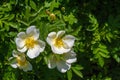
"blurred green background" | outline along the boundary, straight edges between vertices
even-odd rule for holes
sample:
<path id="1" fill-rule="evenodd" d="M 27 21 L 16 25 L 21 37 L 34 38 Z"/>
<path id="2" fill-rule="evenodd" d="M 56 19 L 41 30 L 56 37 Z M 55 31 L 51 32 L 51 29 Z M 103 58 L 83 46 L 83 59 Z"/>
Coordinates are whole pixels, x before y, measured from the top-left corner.
<path id="1" fill-rule="evenodd" d="M 0 80 L 119 80 L 120 78 L 120 1 L 118 0 L 84 0 L 0 0 Z M 33 66 L 33 70 L 28 72 L 23 72 L 23 71 L 19 69 L 15 69 L 10 66 L 9 63 L 8 59 L 12 56 L 12 51 L 16 49 L 16 45 L 15 44 L 14 39 L 20 31 L 25 31 L 30 25 L 35 25 L 40 31 L 40 39 L 44 40 L 45 41 L 47 36 L 49 32 L 54 31 L 65 30 L 66 34 L 70 34 L 76 37 L 74 48 L 73 48 L 77 55 L 77 62 L 73 64 L 70 70 L 64 74 L 59 72 L 57 69 L 48 69 L 46 60 L 48 56 L 51 52 L 50 48 L 47 44 L 45 51 L 38 56 L 37 58 L 33 59 L 32 60 L 28 58 L 28 59 Z"/>

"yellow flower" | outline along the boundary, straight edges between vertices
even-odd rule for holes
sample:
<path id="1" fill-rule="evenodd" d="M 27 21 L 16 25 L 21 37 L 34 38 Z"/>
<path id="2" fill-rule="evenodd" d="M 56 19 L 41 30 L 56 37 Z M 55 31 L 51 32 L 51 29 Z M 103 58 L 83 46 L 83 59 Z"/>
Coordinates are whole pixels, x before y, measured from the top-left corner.
<path id="1" fill-rule="evenodd" d="M 54 32 L 49 33 L 47 39 L 46 40 L 51 47 L 52 51 L 57 54 L 62 54 L 70 51 L 74 44 L 75 38 L 75 37 L 71 35 L 68 35 L 64 36 L 65 32 L 66 31 L 59 31 L 58 33 Z"/>
<path id="2" fill-rule="evenodd" d="M 32 65 L 27 61 L 24 53 L 20 53 L 20 52 L 13 51 L 12 55 L 13 53 L 13 57 L 11 57 L 9 58 L 10 64 L 13 68 L 17 68 L 17 67 L 21 69 L 23 69 L 23 71 L 27 71 L 32 70 Z"/>
<path id="3" fill-rule="evenodd" d="M 31 27 L 27 28 L 26 32 L 27 33 L 23 32 L 18 33 L 17 38 L 16 36 L 15 40 L 17 47 L 18 51 L 23 52 L 27 51 L 27 56 L 30 58 L 34 58 L 38 56 L 39 56 L 40 52 L 43 52 L 45 47 L 45 42 L 44 42 L 40 40 L 39 39 L 39 30 L 35 28 L 37 27 L 33 26 L 29 26 Z"/>

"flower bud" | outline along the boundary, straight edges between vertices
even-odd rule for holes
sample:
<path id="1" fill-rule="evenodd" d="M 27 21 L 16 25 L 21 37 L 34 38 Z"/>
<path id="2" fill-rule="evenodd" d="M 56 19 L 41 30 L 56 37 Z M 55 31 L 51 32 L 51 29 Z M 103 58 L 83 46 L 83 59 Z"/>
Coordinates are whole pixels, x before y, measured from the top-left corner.
<path id="1" fill-rule="evenodd" d="M 46 14 L 50 15 L 50 11 L 46 10 Z"/>
<path id="2" fill-rule="evenodd" d="M 64 13 L 65 11 L 65 7 L 62 7 L 61 9 Z"/>
<path id="3" fill-rule="evenodd" d="M 50 18 L 53 22 L 56 18 L 55 14 L 51 13 L 50 16 Z"/>

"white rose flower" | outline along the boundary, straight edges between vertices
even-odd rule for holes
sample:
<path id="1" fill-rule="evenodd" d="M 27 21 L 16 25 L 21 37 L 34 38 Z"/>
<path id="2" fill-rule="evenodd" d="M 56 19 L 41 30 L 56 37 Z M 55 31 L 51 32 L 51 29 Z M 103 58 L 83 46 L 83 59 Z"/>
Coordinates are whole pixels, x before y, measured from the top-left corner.
<path id="1" fill-rule="evenodd" d="M 35 28 L 37 27 L 34 26 L 29 26 L 31 27 L 27 28 L 26 32 L 27 33 L 23 32 L 18 33 L 17 38 L 16 36 L 15 41 L 17 46 L 17 50 L 21 52 L 23 52 L 27 51 L 27 56 L 30 58 L 34 58 L 38 56 L 39 56 L 40 52 L 43 52 L 45 47 L 45 42 L 44 42 L 40 40 L 39 39 L 39 30 Z"/>
<path id="2" fill-rule="evenodd" d="M 56 67 L 57 67 L 57 68 L 60 72 L 64 73 L 71 68 L 71 64 L 75 62 L 76 62 L 77 58 L 76 57 L 76 53 L 72 51 L 71 51 L 67 53 L 66 53 L 59 55 L 61 54 L 52 54 L 48 60 L 48 68 L 52 69 Z"/>
<path id="3" fill-rule="evenodd" d="M 52 51 L 57 54 L 61 54 L 69 52 L 73 46 L 74 45 L 75 37 L 71 35 L 68 35 L 64 36 L 65 32 L 66 31 L 59 31 L 58 33 L 54 32 L 49 33 L 47 39 L 46 38 L 47 43 L 51 46 Z"/>
<path id="4" fill-rule="evenodd" d="M 26 71 L 24 72 L 31 70 L 32 70 L 32 65 L 27 61 L 24 53 L 20 53 L 20 52 L 13 51 L 12 55 L 14 56 L 9 58 L 10 64 L 13 68 L 17 68 L 17 67 L 21 69 L 23 69 L 23 71 Z"/>

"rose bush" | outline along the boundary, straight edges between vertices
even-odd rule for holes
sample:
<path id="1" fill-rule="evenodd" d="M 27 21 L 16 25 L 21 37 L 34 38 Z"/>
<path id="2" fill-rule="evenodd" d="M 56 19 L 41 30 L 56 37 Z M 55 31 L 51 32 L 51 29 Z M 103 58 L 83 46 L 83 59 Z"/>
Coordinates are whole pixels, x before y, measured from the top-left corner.
<path id="1" fill-rule="evenodd" d="M 99 0 L 89 0 L 91 1 L 83 0 L 50 0 L 2 0 L 0 3 L 0 74 L 0 79 L 3 80 L 61 80 L 120 80 L 119 74 L 120 68 L 120 14 L 120 5 L 119 7 L 120 1 L 118 0 L 112 0 L 114 1 L 106 0 L 103 1 Z"/>

